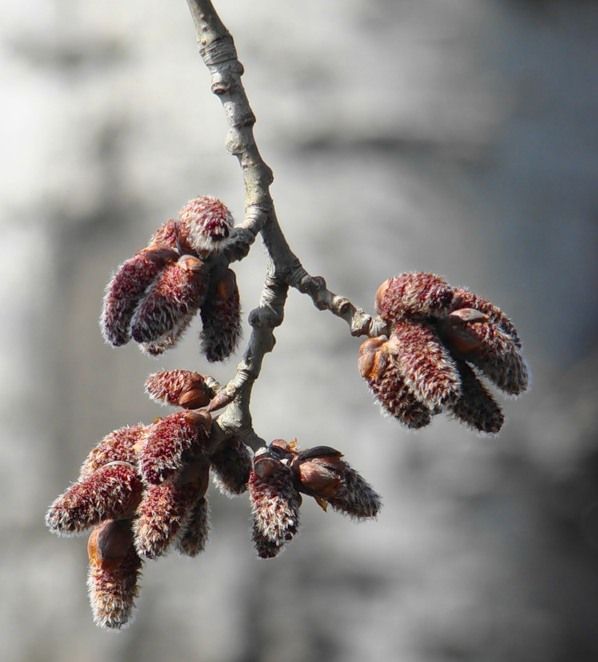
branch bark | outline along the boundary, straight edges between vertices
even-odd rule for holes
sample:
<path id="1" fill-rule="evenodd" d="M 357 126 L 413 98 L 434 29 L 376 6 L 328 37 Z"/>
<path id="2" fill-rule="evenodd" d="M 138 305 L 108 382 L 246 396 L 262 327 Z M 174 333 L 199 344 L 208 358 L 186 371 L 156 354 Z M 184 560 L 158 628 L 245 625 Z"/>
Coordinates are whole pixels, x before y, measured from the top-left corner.
<path id="1" fill-rule="evenodd" d="M 380 318 L 371 316 L 353 305 L 349 300 L 330 291 L 322 277 L 310 275 L 290 248 L 279 224 L 270 190 L 274 175 L 260 154 L 253 133 L 255 118 L 241 81 L 243 66 L 238 58 L 233 39 L 217 14 L 210 0 L 187 0 L 195 27 L 200 54 L 211 76 L 211 91 L 221 100 L 229 125 L 226 143 L 227 150 L 238 159 L 242 171 L 245 193 L 244 219 L 231 236 L 224 251 L 225 258 L 230 261 L 240 260 L 247 254 L 257 234 L 261 234 L 268 256 L 267 274 L 259 306 L 250 313 L 249 320 L 252 330 L 244 356 L 233 378 L 218 395 L 212 406 L 212 410 L 225 407 L 217 420 L 221 435 L 227 436 L 233 432 L 242 436 L 246 435 L 245 441 L 255 449 L 264 443 L 253 431 L 249 407 L 252 387 L 260 372 L 264 355 L 273 349 L 275 342 L 273 331 L 284 320 L 284 309 L 288 288 L 292 287 L 309 296 L 318 310 L 327 310 L 347 322 L 352 336 L 378 336 L 387 332 L 386 324 Z"/>

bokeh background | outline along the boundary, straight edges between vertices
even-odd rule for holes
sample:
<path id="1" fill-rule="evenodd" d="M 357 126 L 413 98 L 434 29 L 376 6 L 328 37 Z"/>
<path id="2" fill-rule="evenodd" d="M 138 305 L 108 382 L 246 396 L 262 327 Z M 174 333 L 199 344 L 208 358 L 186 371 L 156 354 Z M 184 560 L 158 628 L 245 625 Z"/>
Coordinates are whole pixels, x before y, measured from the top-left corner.
<path id="1" fill-rule="evenodd" d="M 42 520 L 48 504 L 73 480 L 88 449 L 114 427 L 152 419 L 162 411 L 143 396 L 145 375 L 160 368 L 206 368 L 198 352 L 196 326 L 175 351 L 153 362 L 131 345 L 116 351 L 103 344 L 97 322 L 103 289 L 114 268 L 143 244 L 156 226 L 198 193 L 217 194 L 241 217 L 243 205 L 240 169 L 224 149 L 225 119 L 198 54 L 186 2 L 4 0 L 0 33 L 2 96 L 0 201 L 3 248 L 0 264 L 2 376 L 0 639 L 2 660 L 273 662 L 396 660 L 403 662 L 588 662 L 598 660 L 598 478 L 596 305 L 598 192 L 597 110 L 598 10 L 596 3 L 571 0 L 305 0 L 298 2 L 219 0 L 217 5 L 247 69 L 244 81 L 258 120 L 256 138 L 276 177 L 273 192 L 282 226 L 309 271 L 326 276 L 330 288 L 370 310 L 377 284 L 403 270 L 433 270 L 494 300 L 512 316 L 520 330 L 533 373 L 533 390 L 518 401 L 504 401 L 508 422 L 499 438 L 481 438 L 441 416 L 422 432 L 408 433 L 392 420 L 381 417 L 355 367 L 358 344 L 341 321 L 315 309 L 307 298 L 291 292 L 275 352 L 267 357 L 254 394 L 253 419 L 259 434 L 339 447 L 385 498 L 378 522 L 357 524 L 305 502 L 301 534 L 276 561 L 256 560 L 249 538 L 247 498 L 228 500 L 211 490 L 213 532 L 207 551 L 194 561 L 174 554 L 146 565 L 136 619 L 125 632 L 102 632 L 93 625 L 87 603 L 85 539 L 61 540 L 47 533 Z M 256 304 L 263 279 L 265 257 L 259 244 L 236 268 L 246 314 Z M 225 381 L 237 363 L 235 359 L 209 370 Z"/>

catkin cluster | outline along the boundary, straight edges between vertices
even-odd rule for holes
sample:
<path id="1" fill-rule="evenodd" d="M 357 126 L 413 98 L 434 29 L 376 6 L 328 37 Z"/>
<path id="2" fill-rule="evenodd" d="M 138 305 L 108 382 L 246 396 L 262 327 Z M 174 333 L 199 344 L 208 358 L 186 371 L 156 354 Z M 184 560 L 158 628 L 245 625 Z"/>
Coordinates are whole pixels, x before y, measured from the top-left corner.
<path id="1" fill-rule="evenodd" d="M 303 498 L 313 498 L 317 504 L 357 519 L 376 518 L 382 501 L 373 489 L 343 458 L 342 452 L 325 445 L 300 450 L 296 441 L 275 440 L 254 453 L 244 441 L 249 424 L 225 432 L 214 413 L 231 403 L 231 395 L 210 377 L 183 369 L 155 372 L 146 380 L 145 390 L 154 401 L 175 407 L 175 411 L 148 424 L 123 427 L 108 434 L 86 457 L 77 480 L 51 504 L 46 516 L 47 527 L 58 535 L 73 535 L 91 530 L 88 545 L 88 589 L 95 623 L 106 628 L 122 628 L 133 613 L 143 563 L 173 549 L 193 557 L 205 548 L 209 529 L 208 486 L 210 477 L 221 492 L 230 496 L 248 492 L 251 506 L 251 536 L 259 558 L 275 558 L 298 532 Z M 481 379 L 486 378 L 508 394 L 517 395 L 527 388 L 527 370 L 521 354 L 521 343 L 512 322 L 493 304 L 464 289 L 451 287 L 441 277 L 427 273 L 409 273 L 387 280 L 377 289 L 376 310 L 389 327 L 389 334 L 366 340 L 360 347 L 359 370 L 384 409 L 412 429 L 426 426 L 434 415 L 444 410 L 479 431 L 496 434 L 503 422 L 502 411 Z M 221 251 L 234 223 L 224 203 L 207 195 L 188 202 L 175 220 L 168 220 L 154 233 L 148 245 L 119 267 L 107 287 L 100 318 L 103 337 L 115 347 L 134 339 L 145 353 L 156 356 L 174 346 L 199 310 L 202 322 L 201 349 L 208 361 L 221 361 L 233 352 L 240 334 L 240 303 L 235 277 Z"/>
<path id="2" fill-rule="evenodd" d="M 209 529 L 209 511 L 206 493 L 210 476 L 220 491 L 230 497 L 248 490 L 252 508 L 253 539 L 258 555 L 263 558 L 273 558 L 298 531 L 301 494 L 312 496 L 325 510 L 329 503 L 333 509 L 357 518 L 376 517 L 381 500 L 368 484 L 343 460 L 340 451 L 322 446 L 300 452 L 295 443 L 276 440 L 253 456 L 241 439 L 233 436 L 216 445 L 212 443 L 212 418 L 202 408 L 213 398 L 214 391 L 202 375 L 184 369 L 154 373 L 146 382 L 146 391 L 155 401 L 177 406 L 179 410 L 148 425 L 140 424 L 115 430 L 100 441 L 84 461 L 77 481 L 52 503 L 46 516 L 46 524 L 56 535 L 74 535 L 92 529 L 88 544 L 88 589 L 95 622 L 102 627 L 119 628 L 127 623 L 133 611 L 142 564 L 145 560 L 158 558 L 173 548 L 188 556 L 195 556 L 205 548 Z"/>
<path id="3" fill-rule="evenodd" d="M 403 273 L 386 281 L 379 288 L 376 295 L 377 312 L 389 326 L 391 334 L 366 340 L 359 349 L 359 369 L 383 409 L 410 428 L 421 428 L 430 423 L 432 416 L 445 411 L 476 430 L 486 433 L 498 433 L 504 421 L 502 410 L 480 378 L 485 377 L 506 394 L 517 396 L 526 390 L 528 385 L 528 371 L 521 353 L 521 342 L 513 324 L 497 306 L 465 289 L 451 287 L 440 275 L 421 273 Z"/>
<path id="4" fill-rule="evenodd" d="M 170 219 L 156 230 L 146 247 L 139 251 L 120 266 L 107 286 L 100 321 L 101 330 L 106 341 L 116 347 L 126 344 L 132 337 L 142 351 L 152 356 L 157 356 L 176 344 L 199 310 L 202 322 L 200 340 L 202 352 L 210 362 L 223 360 L 234 351 L 240 336 L 240 308 L 239 295 L 234 272 L 217 258 L 224 240 L 228 237 L 233 226 L 233 218 L 226 206 L 219 200 L 210 196 L 202 196 L 188 202 L 180 211 L 178 220 Z"/>

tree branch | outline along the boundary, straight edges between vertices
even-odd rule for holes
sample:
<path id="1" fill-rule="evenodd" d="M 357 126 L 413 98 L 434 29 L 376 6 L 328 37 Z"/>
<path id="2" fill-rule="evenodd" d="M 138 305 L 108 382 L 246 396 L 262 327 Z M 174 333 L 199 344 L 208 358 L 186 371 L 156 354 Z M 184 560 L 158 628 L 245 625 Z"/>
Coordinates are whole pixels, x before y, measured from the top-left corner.
<path id="1" fill-rule="evenodd" d="M 245 191 L 244 220 L 228 240 L 224 250 L 225 258 L 230 261 L 239 260 L 245 256 L 258 233 L 262 236 L 268 255 L 267 275 L 259 307 L 248 315 L 252 331 L 243 359 L 239 365 L 235 376 L 218 395 L 210 407 L 212 411 L 227 406 L 217 420 L 221 431 L 246 431 L 255 441 L 247 443 L 253 446 L 261 441 L 253 433 L 249 408 L 252 385 L 259 375 L 264 355 L 274 347 L 273 329 L 282 323 L 288 286 L 310 296 L 318 310 L 328 310 L 348 323 L 352 336 L 385 334 L 387 325 L 379 318 L 374 318 L 357 308 L 347 299 L 328 290 L 324 278 L 310 275 L 290 248 L 280 227 L 269 188 L 273 180 L 272 171 L 260 155 L 253 133 L 255 118 L 246 95 L 241 79 L 244 69 L 238 58 L 232 37 L 218 16 L 210 0 L 187 0 L 195 26 L 200 54 L 211 75 L 211 90 L 221 101 L 229 124 L 226 145 L 229 152 L 237 157 L 242 170 Z"/>

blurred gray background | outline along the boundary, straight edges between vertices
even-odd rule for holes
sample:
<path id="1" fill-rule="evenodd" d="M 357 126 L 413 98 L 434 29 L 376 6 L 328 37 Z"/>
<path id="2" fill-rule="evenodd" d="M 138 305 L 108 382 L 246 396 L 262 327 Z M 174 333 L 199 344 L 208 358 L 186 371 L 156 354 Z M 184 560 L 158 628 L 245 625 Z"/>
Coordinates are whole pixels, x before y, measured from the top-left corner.
<path id="1" fill-rule="evenodd" d="M 504 404 L 508 420 L 498 439 L 481 438 L 441 416 L 420 433 L 407 433 L 394 421 L 381 417 L 355 367 L 358 344 L 341 322 L 293 291 L 274 354 L 267 356 L 253 399 L 255 429 L 265 438 L 297 436 L 302 444 L 338 446 L 385 498 L 378 522 L 357 524 L 305 502 L 301 535 L 278 560 L 258 561 L 249 540 L 247 498 L 228 500 L 211 490 L 213 529 L 207 551 L 194 561 L 175 555 L 146 564 L 135 623 L 120 634 L 95 628 L 87 605 L 85 539 L 59 540 L 44 529 L 45 508 L 75 477 L 88 450 L 111 429 L 164 413 L 143 396 L 145 375 L 160 368 L 207 369 L 198 352 L 195 326 L 178 349 L 154 362 L 131 345 L 114 351 L 103 343 L 97 323 L 104 286 L 116 266 L 143 245 L 155 227 L 198 193 L 218 195 L 241 217 L 243 204 L 239 167 L 224 149 L 225 119 L 199 56 L 186 2 L 4 0 L 0 33 L 2 96 L 0 201 L 4 259 L 0 262 L 2 378 L 0 629 L 1 660 L 273 662 L 396 660 L 403 662 L 590 662 L 598 659 L 598 441 L 596 430 L 597 216 L 598 9 L 596 3 L 571 0 L 306 0 L 294 2 L 221 0 L 216 4 L 233 35 L 246 70 L 244 81 L 257 118 L 256 137 L 276 175 L 273 191 L 283 229 L 308 270 L 326 277 L 331 288 L 371 311 L 377 284 L 404 270 L 433 270 L 494 300 L 510 314 L 520 329 L 534 377 L 532 393 Z M 259 245 L 236 267 L 245 314 L 257 303 L 264 272 L 264 252 Z M 238 356 L 210 371 L 222 381 L 231 376 Z"/>

